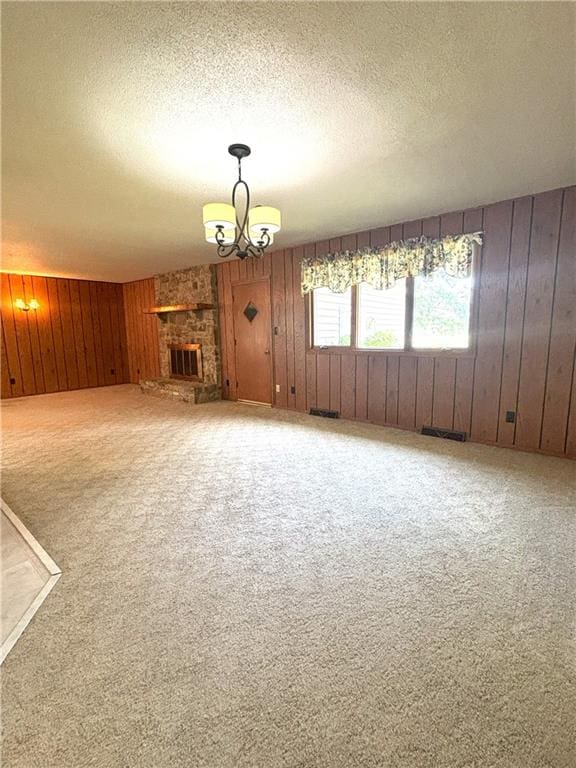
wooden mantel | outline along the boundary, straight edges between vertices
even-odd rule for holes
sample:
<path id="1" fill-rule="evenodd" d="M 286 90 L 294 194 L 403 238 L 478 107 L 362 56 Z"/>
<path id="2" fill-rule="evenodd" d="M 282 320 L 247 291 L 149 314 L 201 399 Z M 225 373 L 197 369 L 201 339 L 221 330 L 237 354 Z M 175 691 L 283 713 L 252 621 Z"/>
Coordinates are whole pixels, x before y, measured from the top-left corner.
<path id="1" fill-rule="evenodd" d="M 193 303 L 189 304 L 172 305 L 160 306 L 155 306 L 144 310 L 144 313 L 149 314 L 163 314 L 173 312 L 178 312 L 197 311 L 214 309 L 214 305 L 207 303 Z"/>

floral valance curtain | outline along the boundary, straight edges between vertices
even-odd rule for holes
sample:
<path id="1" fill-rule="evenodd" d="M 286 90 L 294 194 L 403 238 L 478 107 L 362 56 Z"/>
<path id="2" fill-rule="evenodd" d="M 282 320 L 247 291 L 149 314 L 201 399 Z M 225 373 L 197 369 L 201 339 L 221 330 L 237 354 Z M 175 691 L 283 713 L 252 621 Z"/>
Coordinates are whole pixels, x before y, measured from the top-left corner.
<path id="1" fill-rule="evenodd" d="M 464 277 L 470 275 L 474 243 L 482 244 L 482 232 L 466 234 L 451 235 L 436 239 L 424 236 L 391 243 L 385 246 L 376 248 L 368 247 L 354 251 L 343 251 L 316 257 L 305 257 L 302 262 L 301 279 L 302 294 L 306 294 L 316 288 L 326 287 L 336 293 L 344 293 L 350 286 L 365 282 L 377 289 L 389 289 L 398 280 L 408 276 L 427 275 L 441 268 L 449 275 Z"/>

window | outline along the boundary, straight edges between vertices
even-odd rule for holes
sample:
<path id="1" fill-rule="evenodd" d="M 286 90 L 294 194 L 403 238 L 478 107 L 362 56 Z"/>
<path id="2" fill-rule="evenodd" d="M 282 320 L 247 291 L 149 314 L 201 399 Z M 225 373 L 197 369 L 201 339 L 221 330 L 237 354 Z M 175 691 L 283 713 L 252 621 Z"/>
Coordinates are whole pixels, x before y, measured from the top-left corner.
<path id="1" fill-rule="evenodd" d="M 389 290 L 377 290 L 364 282 L 340 294 L 333 293 L 327 288 L 314 289 L 312 295 L 313 346 L 346 346 L 361 349 L 399 350 L 468 349 L 470 345 L 470 326 L 472 295 L 472 277 L 462 278 L 452 277 L 440 269 L 429 275 L 399 280 Z"/>
<path id="2" fill-rule="evenodd" d="M 412 338 L 412 347 L 417 348 L 429 349 L 440 348 L 468 348 L 469 342 L 470 310 L 472 290 L 471 277 L 461 278 L 449 276 L 441 269 L 428 276 L 417 276 L 414 280 L 414 304 Z"/>
<path id="3" fill-rule="evenodd" d="M 358 286 L 358 347 L 364 348 L 403 349 L 405 345 L 406 285 L 406 279 L 398 281 L 392 288 L 385 291 L 376 290 L 370 285 L 363 283 Z"/>
<path id="4" fill-rule="evenodd" d="M 351 340 L 352 293 L 350 287 L 344 294 L 334 293 L 329 288 L 319 288 L 314 291 L 313 312 L 314 346 L 350 346 Z"/>

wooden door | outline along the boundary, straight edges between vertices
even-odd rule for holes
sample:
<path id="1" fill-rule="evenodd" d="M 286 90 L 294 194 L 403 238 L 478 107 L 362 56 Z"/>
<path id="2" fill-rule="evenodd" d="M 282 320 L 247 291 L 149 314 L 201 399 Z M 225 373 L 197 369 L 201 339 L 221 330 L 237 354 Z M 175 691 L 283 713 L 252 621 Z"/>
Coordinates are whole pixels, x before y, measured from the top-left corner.
<path id="1" fill-rule="evenodd" d="M 270 287 L 268 279 L 233 285 L 233 305 L 237 390 L 238 399 L 257 403 L 272 404 L 271 351 L 271 314 Z"/>

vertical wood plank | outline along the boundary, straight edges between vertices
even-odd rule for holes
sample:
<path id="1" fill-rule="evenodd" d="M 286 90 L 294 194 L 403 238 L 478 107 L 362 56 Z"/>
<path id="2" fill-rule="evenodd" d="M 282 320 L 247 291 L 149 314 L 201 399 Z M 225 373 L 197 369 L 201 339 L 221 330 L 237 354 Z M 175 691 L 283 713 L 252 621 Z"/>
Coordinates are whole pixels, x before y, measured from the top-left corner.
<path id="1" fill-rule="evenodd" d="M 329 356 L 330 365 L 329 378 L 330 385 L 329 396 L 329 406 L 330 410 L 341 411 L 341 355 L 334 355 Z"/>
<path id="2" fill-rule="evenodd" d="M 434 361 L 434 376 L 433 399 L 432 422 L 433 426 L 448 429 L 453 429 L 453 423 L 455 388 L 456 362 L 454 358 L 437 357 Z"/>
<path id="3" fill-rule="evenodd" d="M 416 429 L 420 430 L 422 426 L 428 426 L 432 425 L 432 411 L 434 380 L 434 357 L 419 357 L 417 363 L 416 404 Z"/>
<path id="4" fill-rule="evenodd" d="M 69 280 L 70 308 L 71 323 L 78 374 L 78 387 L 83 388 L 88 387 L 88 378 L 83 330 L 79 285 L 77 280 Z"/>
<path id="5" fill-rule="evenodd" d="M 415 357 L 400 357 L 399 362 L 398 413 L 398 423 L 400 427 L 408 429 L 414 429 L 416 417 L 416 394 L 417 360 Z"/>
<path id="6" fill-rule="evenodd" d="M 112 335 L 115 377 L 115 383 L 120 384 L 125 381 L 124 364 L 124 359 L 122 343 L 122 329 L 119 324 L 120 308 L 118 303 L 119 299 L 116 284 L 107 284 L 107 296 L 110 318 Z"/>
<path id="7" fill-rule="evenodd" d="M 100 320 L 98 293 L 98 283 L 94 281 L 89 281 L 90 291 L 92 319 L 95 346 L 96 362 L 98 381 L 98 385 L 101 386 L 108 384 L 105 368 L 106 368 L 106 362 L 104 357 L 104 353 Z"/>
<path id="8" fill-rule="evenodd" d="M 306 390 L 307 410 L 317 407 L 317 388 L 316 384 L 317 380 L 317 373 L 316 369 L 317 359 L 317 355 L 310 351 L 306 356 Z"/>
<path id="9" fill-rule="evenodd" d="M 564 191 L 552 315 L 541 440 L 540 448 L 548 452 L 561 453 L 565 451 L 566 435 L 569 413 L 572 383 L 572 374 L 575 359 L 576 329 L 576 186 Z"/>
<path id="10" fill-rule="evenodd" d="M 66 356 L 62 328 L 58 289 L 58 280 L 53 278 L 46 278 L 46 282 L 49 302 L 50 306 L 50 316 L 54 346 L 59 388 L 61 390 L 66 390 L 71 389 L 68 379 L 66 360 Z"/>
<path id="11" fill-rule="evenodd" d="M 102 283 L 97 283 L 98 310 L 102 342 L 102 346 L 104 369 L 104 376 L 107 385 L 112 385 L 116 383 L 116 364 L 113 335 L 111 322 L 108 290 L 106 285 Z"/>
<path id="12" fill-rule="evenodd" d="M 384 424 L 386 420 L 386 399 L 387 357 L 380 355 L 376 356 L 370 355 L 368 359 L 368 405 L 367 410 L 368 420 L 374 423 L 380 424 Z"/>
<path id="13" fill-rule="evenodd" d="M 330 409 L 330 363 L 331 355 L 321 353 L 317 355 L 316 368 L 317 407 L 323 409 Z"/>
<path id="14" fill-rule="evenodd" d="M 436 358 L 435 363 L 433 402 L 433 425 L 453 429 L 454 425 L 454 414 L 456 407 L 457 365 L 456 358 Z M 447 214 L 443 214 L 440 218 L 440 236 L 462 234 L 464 225 L 464 212 L 459 211 Z"/>
<path id="15" fill-rule="evenodd" d="M 344 251 L 355 251 L 357 247 L 357 234 L 350 234 L 345 236 L 341 240 L 341 249 Z"/>
<path id="16" fill-rule="evenodd" d="M 7 399 L 12 397 L 12 386 L 10 380 L 10 374 L 7 356 L 4 332 L 4 323 L 0 319 L 0 332 L 1 336 L 0 351 L 1 356 L 0 363 L 0 371 L 1 375 L 0 382 L 0 394 L 3 399 Z"/>
<path id="17" fill-rule="evenodd" d="M 499 444 L 510 446 L 514 443 L 516 424 L 506 422 L 506 411 L 516 412 L 519 382 L 527 276 L 533 201 L 533 197 L 525 197 L 514 201 L 506 302 L 506 315 L 500 391 L 500 402 L 497 439 Z"/>
<path id="18" fill-rule="evenodd" d="M 534 201 L 531 242 L 528 271 L 520 377 L 515 445 L 525 448 L 537 449 L 540 444 L 551 323 L 562 199 L 562 190 L 556 190 L 535 196 Z"/>
<path id="19" fill-rule="evenodd" d="M 332 253 L 340 252 L 342 249 L 342 241 L 340 237 L 336 238 L 329 239 L 329 252 Z"/>
<path id="20" fill-rule="evenodd" d="M 408 222 L 403 225 L 402 238 L 405 239 L 409 239 L 413 238 L 420 237 L 422 233 L 422 220 L 413 220 L 415 221 Z"/>
<path id="21" fill-rule="evenodd" d="M 64 346 L 64 351 L 68 380 L 68 385 L 69 389 L 78 389 L 80 385 L 80 379 L 78 371 L 78 362 L 76 356 L 76 350 L 72 315 L 70 291 L 70 281 L 66 280 L 58 280 L 58 293 L 60 316 Z"/>
<path id="22" fill-rule="evenodd" d="M 3 330 L 3 340 L 7 362 L 9 370 L 9 375 L 13 380 L 10 386 L 12 396 L 21 396 L 25 394 L 23 379 L 21 368 L 17 339 L 14 315 L 14 311 L 8 275 L 0 274 L 1 295 L 1 310 Z"/>
<path id="23" fill-rule="evenodd" d="M 370 241 L 371 243 L 370 235 L 370 231 L 364 231 L 359 233 L 358 233 L 356 238 L 357 242 L 357 249 L 361 249 L 370 247 Z"/>
<path id="24" fill-rule="evenodd" d="M 38 313 L 42 313 L 42 306 L 37 310 L 32 310 L 27 312 L 28 329 L 34 370 L 34 374 L 36 389 L 36 394 L 41 394 L 46 392 L 42 357 L 38 325 Z M 28 275 L 22 275 L 22 282 L 24 294 L 24 299 L 27 303 L 33 298 L 39 299 L 34 293 L 33 288 L 32 277 Z"/>
<path id="25" fill-rule="evenodd" d="M 477 352 L 475 370 L 471 435 L 474 440 L 496 442 L 498 423 L 500 387 L 504 341 L 507 284 L 512 214 L 512 200 L 486 207 L 484 211 L 484 242 L 482 249 L 479 292 Z"/>
<path id="26" fill-rule="evenodd" d="M 443 214 L 440 218 L 440 232 L 441 236 L 462 234 L 463 228 L 463 224 L 464 216 L 463 212 L 460 211 L 447 214 Z"/>
<path id="27" fill-rule="evenodd" d="M 475 358 L 457 360 L 454 408 L 454 428 L 465 432 L 469 438 L 471 431 L 475 368 Z M 477 340 L 476 336 L 478 324 L 479 298 L 481 267 L 481 249 L 476 248 L 472 268 L 472 296 L 471 319 L 472 340 L 473 349 L 476 350 Z M 463 216 L 463 231 L 469 233 L 483 231 L 484 208 L 478 208 L 465 210 Z"/>
<path id="28" fill-rule="evenodd" d="M 40 305 L 36 313 L 36 321 L 44 383 L 46 392 L 56 392 L 60 390 L 52 330 L 51 311 L 46 279 L 42 277 L 35 276 L 31 278 L 30 292 L 32 296 L 38 300 Z"/>
<path id="29" fill-rule="evenodd" d="M 228 315 L 224 303 L 222 265 L 217 265 L 216 270 L 217 292 L 218 300 L 219 334 L 219 343 L 221 367 L 222 387 L 222 399 L 229 399 L 229 384 L 227 351 L 226 338 L 226 328 Z"/>
<path id="30" fill-rule="evenodd" d="M 14 320 L 18 353 L 22 378 L 23 392 L 26 395 L 32 395 L 37 393 L 35 374 L 34 367 L 34 362 L 30 340 L 27 312 L 18 309 L 14 309 Z M 18 298 L 24 299 L 24 290 L 21 275 L 9 275 L 9 279 L 10 291 L 12 299 L 12 307 Z"/>
<path id="31" fill-rule="evenodd" d="M 292 286 L 294 321 L 294 379 L 296 391 L 295 406 L 298 411 L 306 411 L 306 357 L 305 298 L 301 293 L 301 262 L 303 255 L 303 248 L 297 248 L 293 250 L 292 277 Z"/>
<path id="32" fill-rule="evenodd" d="M 101 283 L 101 292 L 102 304 L 99 310 L 105 314 L 105 324 L 107 318 L 109 325 L 109 361 L 110 376 L 113 384 L 120 383 L 120 377 L 121 361 L 119 351 L 119 342 L 114 322 L 115 313 L 114 300 L 114 293 L 111 285 L 106 283 Z"/>
<path id="33" fill-rule="evenodd" d="M 82 328 L 84 345 L 86 370 L 88 386 L 93 387 L 98 386 L 98 378 L 96 362 L 96 355 L 93 328 L 92 313 L 89 282 L 85 281 L 80 281 L 79 286 L 80 308 L 80 320 Z"/>
<path id="34" fill-rule="evenodd" d="M 398 425 L 398 410 L 399 388 L 399 358 L 396 356 L 388 356 L 387 361 L 386 394 L 386 412 L 385 410 L 386 423 L 394 425 Z"/>
<path id="35" fill-rule="evenodd" d="M 454 430 L 463 431 L 468 435 L 470 433 L 474 376 L 474 358 L 459 358 L 456 362 L 456 373 L 454 397 L 453 426 Z"/>
<path id="36" fill-rule="evenodd" d="M 440 216 L 435 216 L 422 220 L 422 235 L 428 237 L 438 237 L 440 232 Z"/>
<path id="37" fill-rule="evenodd" d="M 388 244 L 391 242 L 390 235 L 390 227 L 382 227 L 374 230 L 371 230 L 369 234 L 370 238 L 370 247 L 380 247 Z"/>
<path id="38" fill-rule="evenodd" d="M 355 419 L 355 402 L 356 356 L 351 354 L 341 355 L 341 378 L 340 409 L 342 418 L 351 419 Z"/>
<path id="39" fill-rule="evenodd" d="M 129 374 L 129 356 L 127 344 L 127 332 L 124 320 L 124 303 L 122 285 L 115 282 L 114 286 L 116 293 L 116 324 L 118 331 L 120 343 L 121 383 L 126 383 L 130 381 Z"/>
<path id="40" fill-rule="evenodd" d="M 295 383 L 295 356 L 294 333 L 294 297 L 291 277 L 293 272 L 292 253 L 291 249 L 284 250 L 284 289 L 286 338 L 286 387 L 287 407 L 293 410 L 296 406 Z"/>
<path id="41" fill-rule="evenodd" d="M 286 331 L 285 272 L 284 251 L 279 251 L 272 256 L 272 292 L 273 358 L 274 392 L 274 404 L 278 407 L 286 408 L 288 403 L 287 392 L 287 354 Z"/>
<path id="42" fill-rule="evenodd" d="M 368 376 L 369 378 L 368 367 L 369 357 L 365 355 L 356 355 L 356 372 L 355 395 L 355 419 L 362 421 L 368 421 Z"/>
<path id="43" fill-rule="evenodd" d="M 131 379 L 133 383 L 138 383 L 142 375 L 142 370 L 145 363 L 144 334 L 144 327 L 139 325 L 140 313 L 140 305 L 138 299 L 137 285 L 133 282 L 129 286 L 126 296 L 128 313 L 130 318 L 131 336 L 131 348 L 132 352 L 131 359 Z"/>
<path id="44" fill-rule="evenodd" d="M 139 351 L 134 325 L 133 290 L 133 283 L 124 283 L 122 287 L 124 299 L 124 313 L 127 339 L 128 357 L 129 379 L 131 383 L 137 383 L 136 374 Z M 90 329 L 92 328 L 91 323 L 91 312 L 90 315 Z M 89 297 L 89 285 L 88 287 L 88 299 Z M 95 363 L 95 355 L 94 357 L 94 365 Z M 93 342 L 93 331 L 92 335 Z"/>

